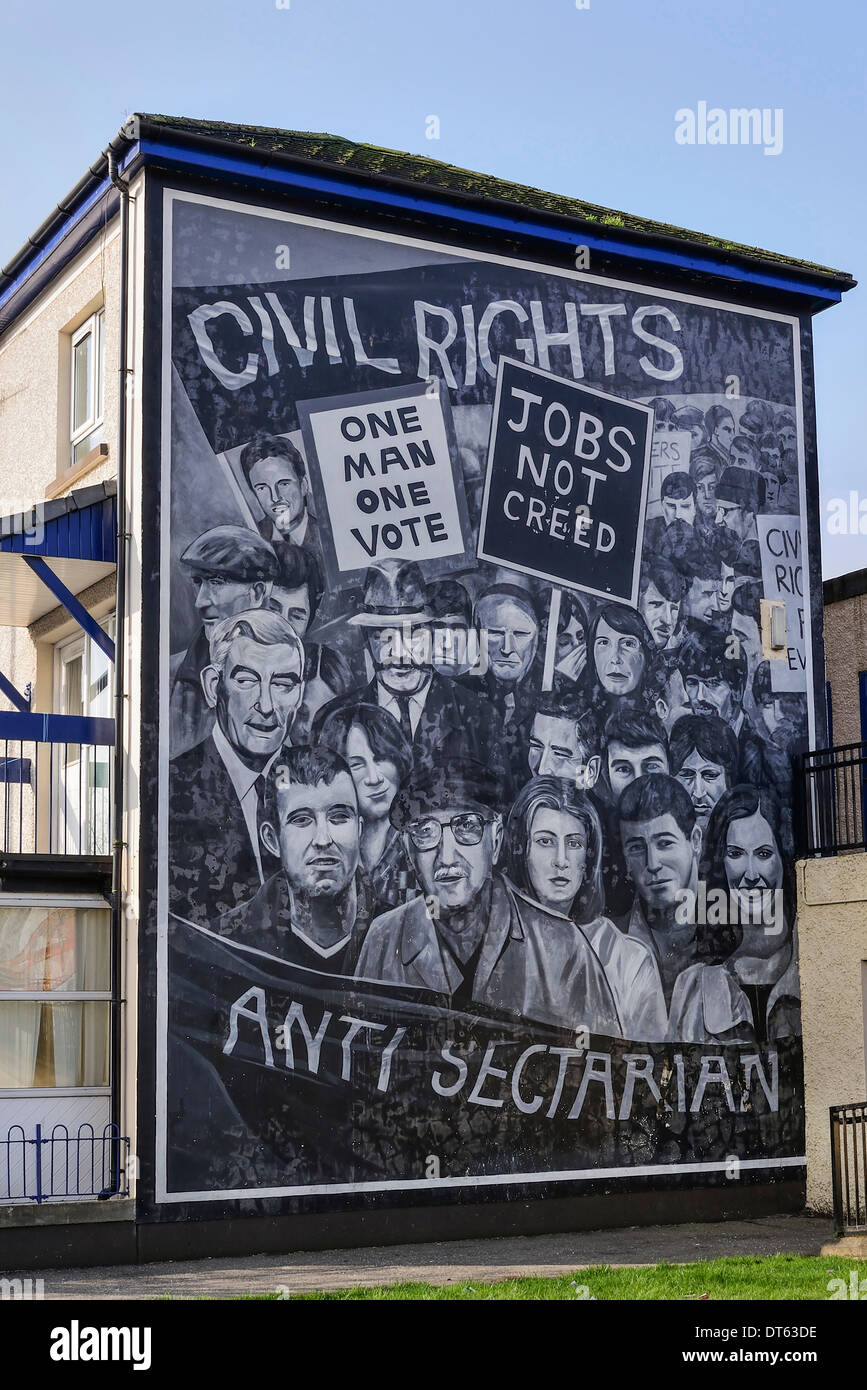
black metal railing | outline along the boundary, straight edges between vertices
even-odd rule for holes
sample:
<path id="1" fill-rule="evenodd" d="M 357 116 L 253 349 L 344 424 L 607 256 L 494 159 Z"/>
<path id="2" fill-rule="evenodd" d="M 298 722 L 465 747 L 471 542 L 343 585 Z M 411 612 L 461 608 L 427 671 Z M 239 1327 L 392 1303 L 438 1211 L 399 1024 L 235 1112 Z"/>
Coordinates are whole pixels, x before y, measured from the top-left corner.
<path id="1" fill-rule="evenodd" d="M 867 1102 L 830 1107 L 830 1115 L 833 1199 L 835 1228 L 839 1234 L 858 1234 L 867 1232 Z"/>
<path id="2" fill-rule="evenodd" d="M 11 854 L 104 855 L 111 854 L 114 759 L 114 720 L 54 715 L 0 713 L 0 852 Z"/>
<path id="3" fill-rule="evenodd" d="M 0 1202 L 66 1200 L 93 1197 L 100 1199 L 129 1195 L 128 1175 L 129 1139 L 121 1135 L 114 1123 L 104 1126 L 100 1134 L 89 1124 L 81 1125 L 73 1136 L 65 1125 L 59 1124 L 46 1131 L 38 1123 L 29 1136 L 20 1124 L 11 1126 L 0 1143 Z"/>
<path id="4" fill-rule="evenodd" d="M 867 849 L 867 743 L 856 743 L 808 752 L 801 756 L 795 799 L 797 850 L 799 857 L 824 856 Z"/>

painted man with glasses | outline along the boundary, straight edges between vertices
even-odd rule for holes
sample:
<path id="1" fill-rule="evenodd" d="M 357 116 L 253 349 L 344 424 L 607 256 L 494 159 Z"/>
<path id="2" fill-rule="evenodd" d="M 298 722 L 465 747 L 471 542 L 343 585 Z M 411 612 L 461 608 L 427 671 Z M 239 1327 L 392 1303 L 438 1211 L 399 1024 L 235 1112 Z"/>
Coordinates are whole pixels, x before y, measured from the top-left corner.
<path id="1" fill-rule="evenodd" d="M 169 906 L 176 913 L 191 920 L 209 922 L 255 893 L 273 866 L 264 864 L 259 825 L 265 776 L 286 741 L 303 695 L 304 650 L 292 627 L 281 615 L 264 609 L 240 612 L 217 623 L 210 637 L 210 661 L 200 675 L 205 700 L 216 716 L 213 731 L 198 744 L 170 762 L 170 806 L 173 848 Z"/>
<path id="2" fill-rule="evenodd" d="M 402 785 L 391 811 L 392 823 L 402 834 L 422 895 L 374 920 L 367 935 L 356 970 L 358 977 L 425 987 L 448 996 L 453 1008 L 472 1013 L 475 1006 L 500 1010 L 531 1020 L 619 1037 L 620 1023 L 604 971 L 584 936 L 566 919 L 554 915 L 516 889 L 497 869 L 503 841 L 500 783 L 491 771 L 467 758 L 445 756 L 434 765 L 413 771 Z"/>

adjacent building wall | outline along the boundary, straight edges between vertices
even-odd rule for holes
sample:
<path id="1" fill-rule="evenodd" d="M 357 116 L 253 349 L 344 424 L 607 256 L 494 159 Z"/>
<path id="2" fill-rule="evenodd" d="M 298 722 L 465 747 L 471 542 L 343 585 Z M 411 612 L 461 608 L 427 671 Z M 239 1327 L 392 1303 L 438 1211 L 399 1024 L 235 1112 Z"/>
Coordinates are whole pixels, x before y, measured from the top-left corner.
<path id="1" fill-rule="evenodd" d="M 807 1173 L 807 1203 L 811 1209 L 828 1213 L 832 1207 L 829 1125 L 829 1106 L 867 1100 L 867 1080 L 865 1076 L 864 981 L 867 958 L 867 854 L 862 853 L 797 863 L 800 961 L 805 1088 Z M 829 669 L 834 670 L 829 653 Z"/>
<path id="2" fill-rule="evenodd" d="M 867 669 L 867 570 L 862 570 L 824 582 L 824 633 L 826 676 L 831 688 L 833 728 L 832 743 L 838 745 L 862 741 L 859 687 L 859 673 Z"/>
<path id="3" fill-rule="evenodd" d="M 121 256 L 118 218 L 45 291 L 0 342 L 0 517 L 118 476 L 118 458 Z M 142 364 L 143 242 L 138 223 L 144 209 L 144 177 L 131 184 L 128 307 L 127 519 L 130 537 L 127 549 L 126 623 L 117 650 L 117 669 L 126 695 L 123 745 L 126 751 L 125 809 L 120 837 L 124 844 L 121 986 L 120 1127 L 135 1154 L 135 1059 L 137 972 L 137 895 L 130 887 L 138 882 L 139 698 L 141 583 L 140 393 L 135 390 Z M 105 310 L 105 370 L 102 438 L 108 451 L 87 465 L 63 472 L 69 449 L 69 334 L 100 306 Z M 0 628 L 0 668 L 21 691 L 30 681 L 34 710 L 53 710 L 55 644 L 81 630 L 63 607 L 58 605 L 27 628 Z M 115 610 L 116 580 L 112 574 L 79 593 L 80 603 L 99 620 Z M 134 1191 L 135 1161 L 127 1174 Z M 0 695 L 0 710 L 13 707 Z"/>

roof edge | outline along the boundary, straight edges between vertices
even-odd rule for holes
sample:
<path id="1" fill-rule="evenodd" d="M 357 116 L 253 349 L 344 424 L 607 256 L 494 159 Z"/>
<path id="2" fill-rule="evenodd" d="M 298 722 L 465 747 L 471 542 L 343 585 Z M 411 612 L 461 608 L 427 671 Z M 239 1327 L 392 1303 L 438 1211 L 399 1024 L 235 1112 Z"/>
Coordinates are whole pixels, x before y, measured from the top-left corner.
<path id="1" fill-rule="evenodd" d="M 376 170 L 352 167 L 324 159 L 312 159 L 299 154 L 244 144 L 170 123 L 173 118 L 159 119 L 141 113 L 137 118 L 137 135 L 143 139 L 158 137 L 171 143 L 232 153 L 235 158 L 253 158 L 264 163 L 329 173 L 346 181 L 360 180 L 385 188 L 394 188 L 418 197 L 421 191 L 444 202 L 457 202 L 467 206 L 488 205 L 515 214 L 598 233 L 602 228 L 607 238 L 624 243 L 637 242 L 694 255 L 704 253 L 733 263 L 764 270 L 773 269 L 804 278 L 805 288 L 811 283 L 823 284 L 846 291 L 859 283 L 850 273 L 735 243 L 717 242 L 701 233 L 679 236 L 656 223 L 654 230 L 618 226 L 614 223 L 538 207 L 517 201 L 488 195 L 484 196 Z M 494 178 L 444 163 L 441 167 L 481 178 Z M 600 215 L 613 217 L 630 215 L 599 206 Z M 273 130 L 273 134 L 288 134 L 277 128 L 249 128 Z M 534 192 L 544 192 L 522 185 L 512 185 Z M 496 182 L 502 184 L 508 181 L 497 178 Z"/>
<path id="2" fill-rule="evenodd" d="M 862 569 L 845 573 L 823 581 L 823 601 L 825 606 L 851 599 L 867 594 L 867 567 Z"/>
<path id="3" fill-rule="evenodd" d="M 65 196 L 60 200 L 36 230 L 0 270 L 0 296 L 4 293 L 13 279 L 34 255 L 43 250 L 52 235 L 65 220 L 76 213 L 86 201 L 89 194 L 96 190 L 107 176 L 108 158 L 110 154 L 116 155 L 129 149 L 135 142 L 135 136 L 129 132 L 139 118 L 133 117 L 123 127 Z"/>

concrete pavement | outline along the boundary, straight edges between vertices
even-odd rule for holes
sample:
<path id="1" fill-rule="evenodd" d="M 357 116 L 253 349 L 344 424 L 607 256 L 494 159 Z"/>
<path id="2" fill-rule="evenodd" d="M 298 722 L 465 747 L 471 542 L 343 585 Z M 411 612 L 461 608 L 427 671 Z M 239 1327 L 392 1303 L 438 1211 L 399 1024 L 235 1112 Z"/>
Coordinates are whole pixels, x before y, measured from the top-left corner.
<path id="1" fill-rule="evenodd" d="M 403 1282 L 465 1283 L 531 1276 L 558 1276 L 594 1264 L 641 1266 L 664 1262 L 680 1263 L 729 1256 L 785 1253 L 818 1255 L 833 1237 L 831 1219 L 797 1214 L 716 1223 L 637 1227 L 609 1230 L 317 1252 L 196 1260 L 103 1268 L 40 1270 L 46 1300 L 125 1300 L 226 1298 L 285 1289 L 288 1294 Z"/>

